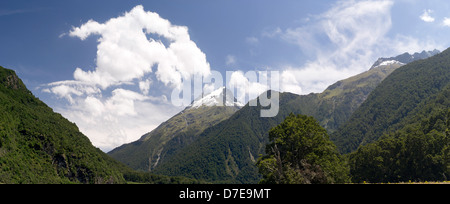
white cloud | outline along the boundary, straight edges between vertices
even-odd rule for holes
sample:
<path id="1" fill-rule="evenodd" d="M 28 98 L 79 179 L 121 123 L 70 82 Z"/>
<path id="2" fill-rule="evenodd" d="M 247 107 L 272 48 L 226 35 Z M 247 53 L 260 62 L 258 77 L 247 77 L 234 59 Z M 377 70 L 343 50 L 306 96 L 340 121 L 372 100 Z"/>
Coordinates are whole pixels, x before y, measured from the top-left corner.
<path id="1" fill-rule="evenodd" d="M 143 6 L 137 6 L 130 11 L 119 17 L 111 19 L 104 23 L 99 23 L 93 20 L 91 20 L 79 27 L 75 27 L 70 31 L 69 35 L 73 37 L 77 37 L 83 40 L 92 35 L 100 35 L 96 60 L 97 66 L 94 71 L 84 71 L 80 68 L 77 68 L 74 73 L 75 80 L 91 83 L 100 86 L 103 90 L 110 86 L 132 81 L 134 79 L 143 77 L 147 73 L 153 72 L 152 67 L 157 66 L 157 75 L 158 79 L 167 85 L 180 86 L 181 82 L 181 77 L 188 77 L 193 74 L 199 74 L 208 75 L 210 72 L 210 67 L 205 55 L 190 38 L 187 27 L 173 25 L 167 20 L 162 18 L 156 13 L 144 11 Z M 165 39 L 170 43 L 168 47 L 160 40 L 149 37 L 146 35 L 156 35 Z"/>
<path id="2" fill-rule="evenodd" d="M 106 108 L 104 104 L 98 99 L 97 98 L 92 96 L 89 96 L 85 98 L 84 102 L 85 106 L 84 107 L 87 113 L 88 113 L 94 116 L 101 116 L 104 112 Z M 93 120 L 92 122 L 94 122 Z"/>
<path id="3" fill-rule="evenodd" d="M 425 49 L 434 49 L 439 47 L 433 40 L 425 41 L 408 36 L 398 35 L 392 38 L 387 35 L 392 28 L 391 11 L 394 1 L 388 0 L 365 0 L 361 1 L 338 1 L 328 10 L 320 14 L 311 17 L 307 23 L 299 27 L 267 29 L 262 32 L 262 37 L 277 37 L 291 44 L 297 45 L 304 54 L 314 58 L 302 65 L 288 65 L 284 66 L 280 81 L 281 90 L 301 94 L 307 94 L 311 92 L 321 92 L 332 83 L 367 70 L 378 57 L 387 57 L 407 52 L 413 53 Z"/>
<path id="4" fill-rule="evenodd" d="M 167 20 L 160 17 L 157 13 L 145 11 L 143 6 L 136 6 L 130 11 L 118 17 L 110 19 L 103 23 L 90 20 L 78 27 L 73 27 L 70 32 L 60 37 L 69 36 L 84 40 L 91 36 L 98 36 L 96 66 L 94 70 L 86 71 L 78 67 L 74 71 L 72 80 L 54 82 L 42 87 L 42 91 L 51 93 L 58 97 L 66 100 L 70 103 L 56 108 L 56 110 L 78 125 L 81 131 L 86 134 L 95 145 L 107 151 L 118 145 L 136 140 L 176 113 L 180 111 L 181 107 L 173 107 L 168 101 L 165 95 L 159 89 L 170 89 L 182 86 L 182 78 L 190 79 L 193 75 L 209 76 L 210 72 L 210 67 L 205 55 L 190 38 L 187 27 L 183 26 L 173 25 Z M 160 96 L 149 96 L 150 91 L 154 88 L 158 89 Z"/>
<path id="5" fill-rule="evenodd" d="M 119 88 L 112 91 L 112 97 L 107 100 L 105 104 L 106 108 L 111 111 L 112 111 L 119 116 L 123 116 L 126 115 L 133 116 L 137 115 L 137 113 L 134 105 L 135 101 L 142 101 L 146 99 L 146 97 L 137 93 L 132 91 Z"/>
<path id="6" fill-rule="evenodd" d="M 72 97 L 72 94 L 78 95 L 78 96 L 82 95 L 82 92 L 79 91 L 74 88 L 71 87 L 66 85 L 61 85 L 59 86 L 58 86 L 51 88 L 51 92 L 55 94 L 59 97 L 62 97 L 67 99 L 70 103 L 74 103 L 74 101 Z"/>
<path id="7" fill-rule="evenodd" d="M 237 89 L 237 93 L 235 93 L 235 98 L 240 102 L 244 104 L 245 103 L 255 98 L 270 88 L 267 84 L 261 83 L 258 80 L 257 72 L 251 71 L 244 74 L 242 71 L 236 71 L 231 74 L 230 79 L 228 85 L 231 90 Z M 258 72 L 259 78 L 261 81 L 261 72 Z"/>
<path id="8" fill-rule="evenodd" d="M 299 75 L 299 73 L 294 73 L 288 70 L 286 70 L 281 73 L 280 80 L 282 82 L 281 84 L 280 91 L 283 92 L 288 92 L 297 94 L 301 94 L 303 93 L 301 84 L 298 82 L 295 76 L 295 75 Z"/>
<path id="9" fill-rule="evenodd" d="M 308 62 L 301 66 L 291 65 L 285 67 L 282 74 L 281 87 L 282 91 L 288 91 L 300 94 L 307 94 L 311 92 L 321 92 L 329 85 L 334 82 L 361 72 L 368 68 L 378 56 L 381 50 L 385 50 L 385 36 L 392 26 L 390 11 L 393 1 L 339 1 L 332 8 L 325 12 L 310 19 L 309 23 L 304 26 L 282 30 L 277 29 L 269 35 L 267 31 L 263 31 L 263 35 L 272 37 L 276 35 L 287 42 L 297 45 L 301 48 L 304 53 L 315 57 L 316 59 Z"/>
<path id="10" fill-rule="evenodd" d="M 297 94 L 301 94 L 318 93 L 323 91 L 327 87 L 331 84 L 337 81 L 337 79 L 342 79 L 354 75 L 354 70 L 338 68 L 331 64 L 323 65 L 317 62 L 312 62 L 307 64 L 300 68 L 298 67 L 286 67 L 285 69 L 281 74 L 281 91 L 285 92 L 289 92 Z"/>
<path id="11" fill-rule="evenodd" d="M 431 16 L 431 13 L 433 13 L 433 11 L 429 9 L 425 10 L 424 9 L 424 13 L 420 16 L 420 19 L 424 21 L 425 22 L 434 22 L 435 20 L 436 19 Z"/>
<path id="12" fill-rule="evenodd" d="M 445 17 L 443 21 L 443 25 L 449 27 L 450 27 L 450 18 L 446 17 Z"/>
<path id="13" fill-rule="evenodd" d="M 151 81 L 148 79 L 144 81 L 140 81 L 139 83 L 139 87 L 141 91 L 144 95 L 147 95 L 150 89 Z"/>
<path id="14" fill-rule="evenodd" d="M 117 146 L 137 140 L 139 137 L 155 128 L 161 123 L 168 119 L 180 111 L 180 108 L 173 106 L 163 102 L 163 97 L 160 98 L 161 104 L 151 100 L 151 99 L 136 92 L 122 89 L 115 89 L 111 97 L 104 99 L 102 97 L 88 96 L 84 98 L 78 97 L 73 105 L 69 107 L 58 107 L 55 110 L 77 124 L 81 131 L 86 134 L 94 145 L 105 151 L 108 151 Z"/>

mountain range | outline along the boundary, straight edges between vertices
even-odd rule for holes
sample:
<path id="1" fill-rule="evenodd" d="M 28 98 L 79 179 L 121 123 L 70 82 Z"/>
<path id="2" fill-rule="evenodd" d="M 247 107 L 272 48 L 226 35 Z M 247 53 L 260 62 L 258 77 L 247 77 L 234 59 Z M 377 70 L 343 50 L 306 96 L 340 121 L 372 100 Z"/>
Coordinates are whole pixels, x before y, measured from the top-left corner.
<path id="1" fill-rule="evenodd" d="M 385 65 L 397 62 L 398 63 L 407 64 L 411 62 L 423 59 L 425 59 L 440 53 L 440 51 L 436 49 L 432 51 L 425 51 L 425 50 L 420 53 L 417 52 L 413 54 L 412 55 L 407 52 L 404 53 L 395 57 L 385 58 L 380 58 L 372 65 L 371 69 L 380 65 Z"/>
<path id="2" fill-rule="evenodd" d="M 168 153 L 163 154 L 161 148 L 152 148 L 150 142 L 144 143 L 142 138 L 136 142 L 122 146 L 108 153 L 117 160 L 128 163 L 133 160 L 141 161 L 129 164 L 132 168 L 142 170 L 149 170 L 157 174 L 176 176 L 183 176 L 220 183 L 256 183 L 260 178 L 255 163 L 259 156 L 264 154 L 264 148 L 268 141 L 268 131 L 273 127 L 282 122 L 289 113 L 302 114 L 313 116 L 330 132 L 334 132 L 343 125 L 367 98 L 372 91 L 389 75 L 403 65 L 409 63 L 412 58 L 421 59 L 438 53 L 438 51 L 424 52 L 420 54 L 416 53 L 412 55 L 405 54 L 392 58 L 380 58 L 368 71 L 335 83 L 319 94 L 299 95 L 288 93 L 280 93 L 280 109 L 277 116 L 270 118 L 262 118 L 258 116 L 262 106 L 249 106 L 248 104 L 233 114 L 223 116 L 222 120 L 213 126 L 209 126 L 202 131 L 175 137 L 170 143 L 160 142 L 153 142 L 152 145 L 163 144 L 172 148 Z M 172 125 L 186 110 L 166 121 Z M 197 110 L 195 118 L 209 118 Z M 146 135 L 159 135 L 160 128 L 158 128 Z M 206 106 L 207 109 L 219 109 L 225 107 Z M 157 159 L 164 155 L 164 160 Z M 270 95 L 271 91 L 262 94 Z M 190 107 L 194 106 L 195 100 Z M 155 166 L 155 159 L 158 161 Z"/>
<path id="3" fill-rule="evenodd" d="M 322 92 L 303 95 L 288 93 L 279 93 L 279 112 L 277 116 L 268 118 L 260 117 L 261 106 L 257 97 L 257 107 L 238 103 L 230 91 L 223 87 L 195 99 L 188 107 L 136 141 L 119 147 L 106 154 L 92 145 L 88 138 L 81 133 L 76 125 L 55 112 L 30 92 L 14 71 L 0 67 L 0 183 L 125 183 L 129 182 L 150 183 L 196 183 L 201 182 L 224 183 L 257 183 L 261 178 L 255 163 L 265 152 L 269 130 L 279 124 L 291 113 L 313 116 L 328 132 L 341 153 L 349 155 L 350 174 L 356 181 L 400 181 L 425 178 L 440 180 L 449 177 L 450 140 L 446 139 L 449 133 L 450 123 L 449 93 L 450 87 L 450 48 L 439 54 L 438 50 L 378 59 L 368 71 L 334 83 Z M 272 95 L 273 91 L 268 91 L 262 94 Z M 399 162 L 390 162 L 394 158 Z"/>

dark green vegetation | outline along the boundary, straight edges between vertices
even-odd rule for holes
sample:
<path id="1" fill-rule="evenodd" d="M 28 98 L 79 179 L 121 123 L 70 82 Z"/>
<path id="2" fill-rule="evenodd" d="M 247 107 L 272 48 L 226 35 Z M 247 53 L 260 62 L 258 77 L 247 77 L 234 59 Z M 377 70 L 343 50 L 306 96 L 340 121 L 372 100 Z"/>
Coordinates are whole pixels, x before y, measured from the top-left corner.
<path id="1" fill-rule="evenodd" d="M 334 132 L 347 121 L 355 110 L 366 100 L 368 96 L 385 78 L 402 65 L 395 62 L 394 64 L 379 66 L 373 68 L 367 71 L 344 80 L 339 81 L 329 87 L 323 92 L 319 94 L 312 94 L 318 98 L 314 99 L 305 99 L 310 101 L 299 104 L 303 107 L 308 104 L 308 109 L 303 108 L 305 114 L 316 117 L 320 124 L 330 132 Z"/>
<path id="2" fill-rule="evenodd" d="M 450 107 L 446 110 L 436 111 L 428 118 L 414 124 L 408 125 L 400 130 L 385 135 L 375 142 L 362 147 L 355 152 L 350 154 L 349 157 L 353 182 L 396 182 L 419 181 L 447 181 L 450 177 L 450 113 Z"/>
<path id="3" fill-rule="evenodd" d="M 0 67 L 0 182 L 5 183 L 120 183 L 126 182 L 119 170 L 125 167 L 107 156 L 100 150 L 92 146 L 87 137 L 80 133 L 76 125 L 68 121 L 59 114 L 54 113 L 48 106 L 35 97 L 31 93 L 13 71 Z"/>
<path id="4" fill-rule="evenodd" d="M 128 184 L 209 184 L 206 182 L 188 178 L 177 176 L 178 177 L 173 177 L 161 175 L 158 175 L 147 172 L 135 171 L 128 171 L 123 174 L 124 179 L 126 180 Z"/>
<path id="5" fill-rule="evenodd" d="M 413 62 L 398 69 L 391 74 L 372 92 L 364 103 L 354 113 L 346 124 L 338 131 L 330 136 L 342 153 L 348 153 L 356 150 L 358 147 L 375 141 L 385 133 L 392 132 L 428 116 L 431 110 L 427 110 L 427 105 L 443 91 L 445 87 L 449 85 L 450 79 L 450 49 L 425 60 L 421 60 Z M 448 100 L 447 97 L 444 101 Z"/>
<path id="6" fill-rule="evenodd" d="M 345 183 L 350 181 L 348 167 L 344 160 L 338 152 L 335 145 L 330 141 L 326 130 L 318 124 L 314 118 L 303 115 L 296 115 L 290 114 L 281 124 L 273 128 L 269 132 L 269 138 L 271 142 L 266 146 L 266 156 L 259 158 L 257 164 L 259 171 L 263 176 L 261 183 L 272 184 L 307 184 L 314 183 L 318 184 L 331 183 Z"/>
<path id="7" fill-rule="evenodd" d="M 14 71 L 0 67 L 0 183 L 124 183 L 129 182 L 152 183 L 197 183 L 197 181 L 180 177 L 175 178 L 144 173 L 136 172 L 113 159 L 92 145 L 88 138 L 81 133 L 76 125 L 56 113 L 31 93 L 17 76 Z"/>
<path id="8" fill-rule="evenodd" d="M 348 155 L 353 182 L 394 182 L 417 181 L 444 181 L 450 179 L 450 142 L 449 137 L 450 119 L 450 48 L 442 53 L 426 60 L 417 61 L 398 69 L 383 81 L 353 115 L 346 125 L 333 136 L 334 140 L 342 152 L 354 152 Z"/>

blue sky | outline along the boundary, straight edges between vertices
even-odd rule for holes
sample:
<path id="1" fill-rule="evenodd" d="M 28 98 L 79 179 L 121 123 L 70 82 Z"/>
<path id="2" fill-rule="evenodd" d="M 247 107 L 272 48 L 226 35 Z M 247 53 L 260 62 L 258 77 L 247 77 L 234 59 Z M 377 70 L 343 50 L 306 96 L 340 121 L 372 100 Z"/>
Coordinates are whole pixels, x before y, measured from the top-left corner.
<path id="1" fill-rule="evenodd" d="M 15 70 L 34 94 L 70 120 L 76 123 L 95 145 L 107 151 L 121 144 L 133 141 L 183 109 L 170 103 L 171 92 L 179 83 L 179 76 L 190 74 L 206 74 L 214 70 L 225 76 L 227 71 L 235 73 L 235 81 L 243 82 L 237 86 L 249 85 L 253 87 L 249 92 L 259 93 L 269 87 L 255 82 L 247 81 L 241 76 L 248 71 L 279 71 L 280 90 L 301 94 L 320 92 L 333 83 L 364 71 L 378 58 L 435 49 L 443 50 L 450 46 L 450 2 L 442 0 L 423 1 L 419 0 L 311 1 L 287 0 L 278 1 L 260 0 L 215 0 L 159 0 L 146 1 L 94 0 L 61 1 L 51 0 L 1 0 L 0 5 L 0 46 L 0 65 Z M 113 23 L 112 19 L 121 19 L 119 23 Z M 156 22 L 166 25 L 161 27 L 155 26 Z M 150 44 L 151 39 L 161 44 Z M 138 18 L 144 21 L 136 24 Z M 176 62 L 170 60 L 177 57 Z M 173 50 L 169 47 L 173 43 Z"/>

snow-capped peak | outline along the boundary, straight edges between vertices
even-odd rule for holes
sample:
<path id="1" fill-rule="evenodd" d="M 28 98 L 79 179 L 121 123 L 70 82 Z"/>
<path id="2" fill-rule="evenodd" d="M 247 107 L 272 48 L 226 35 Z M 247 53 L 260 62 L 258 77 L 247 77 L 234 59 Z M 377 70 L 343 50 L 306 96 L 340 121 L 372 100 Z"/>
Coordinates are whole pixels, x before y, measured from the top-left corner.
<path id="1" fill-rule="evenodd" d="M 399 55 L 395 57 L 385 58 L 380 58 L 372 65 L 371 69 L 376 67 L 389 65 L 396 64 L 404 65 L 414 61 L 427 58 L 435 55 L 440 53 L 440 51 L 435 49 L 436 50 L 430 51 L 423 51 L 420 53 L 417 52 L 412 55 L 407 52 L 403 54 Z"/>
<path id="2" fill-rule="evenodd" d="M 399 64 L 404 65 L 405 63 L 400 62 L 396 60 L 389 60 L 381 62 L 378 66 L 385 66 L 395 64 Z"/>
<path id="3" fill-rule="evenodd" d="M 234 97 L 231 91 L 230 91 L 224 87 L 220 87 L 219 89 L 215 90 L 208 94 L 201 96 L 192 102 L 190 106 L 187 108 L 198 108 L 202 106 L 209 106 L 207 107 L 216 106 L 238 106 L 242 108 L 243 104 L 237 101 Z"/>

